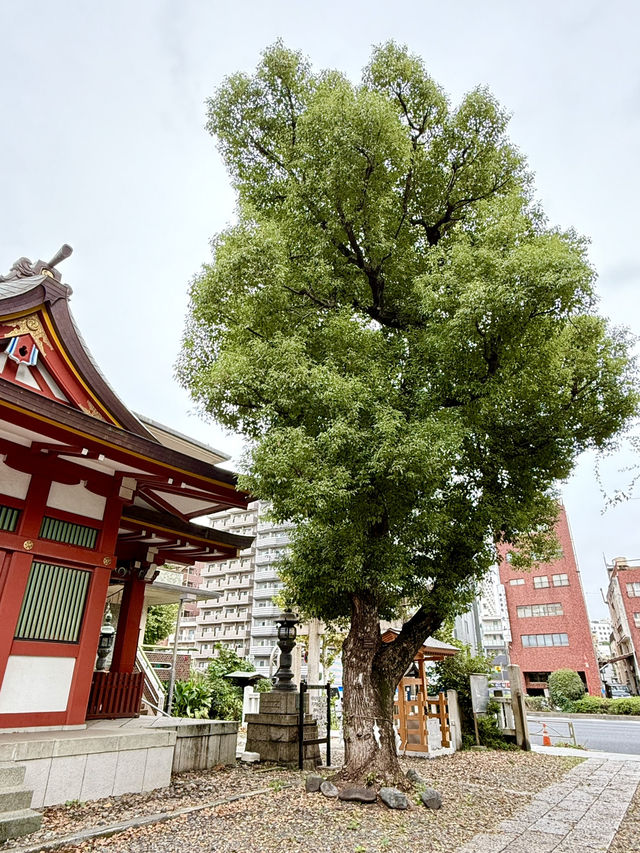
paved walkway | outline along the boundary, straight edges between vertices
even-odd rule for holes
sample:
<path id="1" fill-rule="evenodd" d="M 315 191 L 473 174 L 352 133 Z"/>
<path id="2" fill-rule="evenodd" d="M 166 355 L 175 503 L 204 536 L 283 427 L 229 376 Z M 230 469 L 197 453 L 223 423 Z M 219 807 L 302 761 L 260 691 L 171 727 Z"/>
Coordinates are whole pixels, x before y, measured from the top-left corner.
<path id="1" fill-rule="evenodd" d="M 526 807 L 498 825 L 495 832 L 479 834 L 461 848 L 459 853 L 545 853 L 606 853 L 615 833 L 623 818 L 640 781 L 640 762 L 632 761 L 591 758 L 572 769 L 562 780 L 539 793 Z"/>

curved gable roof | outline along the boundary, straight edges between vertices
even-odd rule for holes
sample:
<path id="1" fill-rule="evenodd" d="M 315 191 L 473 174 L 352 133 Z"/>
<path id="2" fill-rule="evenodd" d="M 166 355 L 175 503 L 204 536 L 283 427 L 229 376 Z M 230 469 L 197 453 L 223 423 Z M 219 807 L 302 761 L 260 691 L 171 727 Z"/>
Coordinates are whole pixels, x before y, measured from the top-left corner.
<path id="1" fill-rule="evenodd" d="M 157 438 L 123 403 L 108 382 L 93 357 L 76 324 L 70 309 L 69 300 L 72 292 L 71 288 L 45 272 L 0 282 L 0 324 L 7 325 L 9 321 L 44 309 L 68 360 L 82 381 L 112 418 L 114 422 L 130 432 L 158 443 Z"/>

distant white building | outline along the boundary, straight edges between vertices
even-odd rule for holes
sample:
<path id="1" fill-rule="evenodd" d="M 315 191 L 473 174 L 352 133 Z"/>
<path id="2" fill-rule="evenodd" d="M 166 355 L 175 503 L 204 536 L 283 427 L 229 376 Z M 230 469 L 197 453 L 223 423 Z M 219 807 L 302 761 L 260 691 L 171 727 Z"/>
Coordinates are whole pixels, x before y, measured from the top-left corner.
<path id="1" fill-rule="evenodd" d="M 494 566 L 482 581 L 480 594 L 466 613 L 455 618 L 454 635 L 461 642 L 470 646 L 472 653 L 476 654 L 481 653 L 489 656 L 498 664 L 506 665 L 508 661 L 508 645 L 511 639 L 511 635 L 504 588 L 500 581 L 498 567 Z"/>

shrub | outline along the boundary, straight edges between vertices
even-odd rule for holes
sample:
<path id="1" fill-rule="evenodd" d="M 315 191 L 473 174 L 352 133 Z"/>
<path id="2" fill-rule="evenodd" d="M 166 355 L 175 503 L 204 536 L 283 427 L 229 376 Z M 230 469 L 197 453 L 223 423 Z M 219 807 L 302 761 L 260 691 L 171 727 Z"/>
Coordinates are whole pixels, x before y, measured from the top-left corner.
<path id="1" fill-rule="evenodd" d="M 255 691 L 259 693 L 271 692 L 273 688 L 273 685 L 271 680 L 267 678 L 262 678 L 255 684 Z"/>
<path id="2" fill-rule="evenodd" d="M 583 713 L 599 713 L 623 715 L 640 715 L 640 697 L 632 697 L 613 699 L 607 699 L 602 697 L 586 696 L 580 700 L 570 703 L 566 709 L 568 712 Z"/>
<path id="3" fill-rule="evenodd" d="M 611 700 L 606 699 L 602 697 L 592 696 L 584 696 L 583 698 L 573 702 L 568 703 L 565 711 L 579 713 L 609 713 L 608 707 Z"/>
<path id="4" fill-rule="evenodd" d="M 551 710 L 550 702 L 546 696 L 525 696 L 525 703 L 528 710 L 535 711 L 546 711 Z"/>
<path id="5" fill-rule="evenodd" d="M 560 669 L 550 674 L 548 681 L 550 698 L 553 704 L 561 710 L 568 710 L 568 705 L 572 702 L 582 699 L 585 693 L 585 689 L 584 684 L 578 673 L 570 669 Z"/>
<path id="6" fill-rule="evenodd" d="M 202 719 L 208 716 L 211 703 L 211 695 L 209 686 L 202 677 L 192 676 L 189 680 L 176 682 L 173 695 L 172 716 L 177 717 L 184 717 Z"/>
<path id="7" fill-rule="evenodd" d="M 609 699 L 609 709 L 608 713 L 624 715 L 640 715 L 640 697 L 629 697 L 625 698 Z"/>
<path id="8" fill-rule="evenodd" d="M 208 715 L 210 719 L 231 720 L 241 720 L 242 714 L 242 706 L 243 702 L 241 689 L 222 677 L 215 677 L 207 679 L 211 697 L 211 702 Z"/>
<path id="9" fill-rule="evenodd" d="M 488 715 L 479 715 L 477 719 L 479 737 L 481 745 L 491 749 L 502 750 L 518 750 L 519 748 L 516 744 L 506 738 L 500 729 L 495 714 L 490 713 L 488 708 Z"/>

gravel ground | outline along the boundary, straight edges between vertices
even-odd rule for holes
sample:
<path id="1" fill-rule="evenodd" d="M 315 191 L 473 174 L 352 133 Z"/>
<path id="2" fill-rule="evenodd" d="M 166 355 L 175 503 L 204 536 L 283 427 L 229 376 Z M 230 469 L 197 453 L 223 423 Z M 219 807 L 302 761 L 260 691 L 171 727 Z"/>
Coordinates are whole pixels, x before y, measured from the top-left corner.
<path id="1" fill-rule="evenodd" d="M 608 853 L 640 853 L 640 787 L 639 785 L 625 816 L 622 821 L 609 849 Z"/>
<path id="2" fill-rule="evenodd" d="M 302 784 L 305 774 L 273 767 L 254 769 L 239 767 L 175 776 L 171 787 L 140 795 L 129 794 L 88 803 L 45 809 L 42 831 L 25 839 L 0 845 L 1 853 L 21 844 L 37 844 L 83 828 L 109 824 L 132 817 L 196 805 L 245 791 L 269 788 L 269 793 L 203 810 L 162 823 L 131 829 L 110 838 L 95 839 L 78 846 L 58 848 L 60 852 L 85 851 L 130 851 L 134 853 L 174 853 L 178 850 L 231 853 L 334 853 L 339 850 L 348 853 L 406 853 L 407 849 L 428 850 L 432 853 L 451 852 L 478 832 L 490 830 L 525 804 L 536 793 L 563 776 L 579 759 L 510 752 L 459 753 L 434 760 L 409 759 L 402 761 L 405 770 L 413 766 L 429 785 L 439 790 L 445 801 L 442 809 L 434 812 L 417 805 L 407 812 L 392 811 L 381 805 L 364 806 L 326 799 L 320 794 L 305 794 Z"/>

